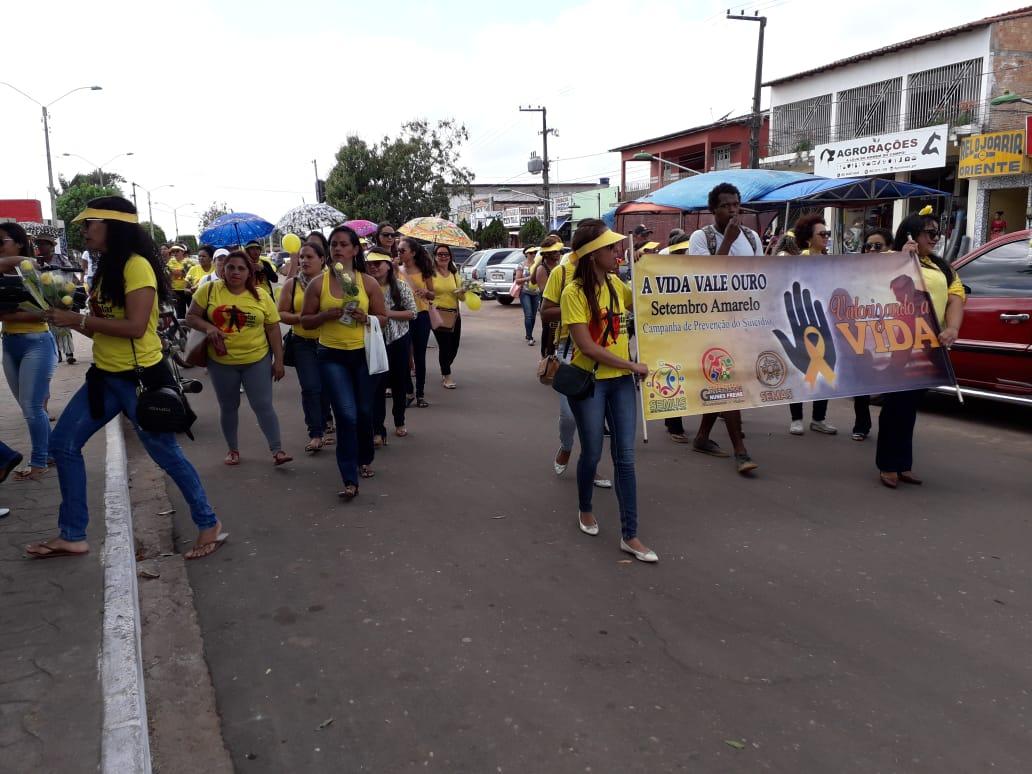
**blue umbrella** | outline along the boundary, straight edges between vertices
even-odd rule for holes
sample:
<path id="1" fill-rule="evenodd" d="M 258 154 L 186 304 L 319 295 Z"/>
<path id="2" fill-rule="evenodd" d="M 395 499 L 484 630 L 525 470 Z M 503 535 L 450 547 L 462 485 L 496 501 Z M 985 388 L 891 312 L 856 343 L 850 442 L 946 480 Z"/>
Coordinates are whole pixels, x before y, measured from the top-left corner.
<path id="1" fill-rule="evenodd" d="M 201 235 L 202 243 L 210 244 L 216 247 L 226 247 L 232 245 L 242 245 L 252 240 L 260 240 L 270 235 L 276 226 L 254 214 L 242 212 L 236 212 L 222 215 L 215 219 Z"/>

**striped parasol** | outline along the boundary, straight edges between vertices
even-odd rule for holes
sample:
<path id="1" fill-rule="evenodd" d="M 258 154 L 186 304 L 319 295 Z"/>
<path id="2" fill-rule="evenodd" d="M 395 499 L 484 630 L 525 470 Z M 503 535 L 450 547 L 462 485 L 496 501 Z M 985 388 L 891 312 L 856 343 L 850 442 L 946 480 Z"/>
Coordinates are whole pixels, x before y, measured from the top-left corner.
<path id="1" fill-rule="evenodd" d="M 449 221 L 439 217 L 420 217 L 409 221 L 398 229 L 402 234 L 417 239 L 438 244 L 467 248 L 474 248 L 475 244 L 460 227 Z"/>

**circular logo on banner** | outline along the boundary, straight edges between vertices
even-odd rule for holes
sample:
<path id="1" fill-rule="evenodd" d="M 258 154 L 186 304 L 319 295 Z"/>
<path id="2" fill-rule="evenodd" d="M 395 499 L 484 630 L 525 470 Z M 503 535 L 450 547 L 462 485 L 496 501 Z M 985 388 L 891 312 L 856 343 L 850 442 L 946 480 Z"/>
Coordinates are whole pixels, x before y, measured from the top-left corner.
<path id="1" fill-rule="evenodd" d="M 651 392 L 650 397 L 658 397 L 664 399 L 671 399 L 683 393 L 683 383 L 685 378 L 680 371 L 681 365 L 660 361 L 657 368 L 652 373 L 647 384 Z"/>
<path id="2" fill-rule="evenodd" d="M 715 347 L 707 350 L 702 356 L 702 369 L 706 380 L 713 384 L 723 384 L 729 382 L 733 379 L 734 359 L 724 348 Z"/>
<path id="3" fill-rule="evenodd" d="M 773 351 L 763 351 L 757 358 L 755 368 L 757 380 L 762 384 L 773 389 L 781 386 L 787 379 L 787 366 L 783 358 Z"/>

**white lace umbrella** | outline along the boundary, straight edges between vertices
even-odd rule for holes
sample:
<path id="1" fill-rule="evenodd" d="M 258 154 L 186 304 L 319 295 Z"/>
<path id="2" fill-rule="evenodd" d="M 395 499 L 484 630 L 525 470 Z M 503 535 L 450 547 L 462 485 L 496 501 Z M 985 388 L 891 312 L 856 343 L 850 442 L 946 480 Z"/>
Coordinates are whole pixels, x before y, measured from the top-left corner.
<path id="1" fill-rule="evenodd" d="M 282 234 L 293 233 L 303 238 L 311 231 L 336 226 L 347 220 L 347 215 L 325 203 L 301 205 L 290 210 L 280 218 L 276 225 L 277 230 Z"/>

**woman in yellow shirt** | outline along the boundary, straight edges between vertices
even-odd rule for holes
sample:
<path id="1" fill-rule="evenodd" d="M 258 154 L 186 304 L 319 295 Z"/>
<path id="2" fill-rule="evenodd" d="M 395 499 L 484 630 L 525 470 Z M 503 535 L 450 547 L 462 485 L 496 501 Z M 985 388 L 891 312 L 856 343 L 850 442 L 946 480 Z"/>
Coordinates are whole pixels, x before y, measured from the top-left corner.
<path id="1" fill-rule="evenodd" d="M 461 316 L 459 312 L 459 302 L 466 295 L 462 290 L 457 267 L 454 263 L 450 247 L 442 244 L 434 246 L 434 272 L 431 289 L 427 297 L 437 309 L 445 311 L 445 316 L 453 318 L 455 324 L 450 328 L 444 327 L 433 330 L 439 352 L 439 362 L 442 378 L 442 387 L 454 390 L 457 386 L 452 377 L 451 368 L 458 351 L 461 335 Z"/>
<path id="2" fill-rule="evenodd" d="M 604 430 L 607 416 L 611 432 L 610 446 L 615 469 L 615 489 L 619 505 L 622 536 L 619 548 L 644 562 L 657 562 L 659 557 L 637 538 L 637 504 L 634 459 L 637 413 L 635 375 L 644 376 L 649 373 L 648 365 L 630 360 L 625 316 L 631 304 L 631 291 L 615 274 L 622 252 L 623 236 L 609 230 L 601 220 L 589 219 L 581 222 L 573 236 L 571 260 L 576 262 L 574 281 L 565 288 L 560 301 L 562 323 L 568 327 L 576 349 L 571 365 L 595 374 L 593 394 L 581 399 L 569 399 L 582 446 L 577 468 L 577 480 L 579 504 L 578 526 L 586 535 L 597 535 L 600 527 L 593 514 L 592 500 L 594 475 L 602 453 Z"/>
<path id="3" fill-rule="evenodd" d="M 426 366 L 426 353 L 431 331 L 429 315 L 429 301 L 434 273 L 433 263 L 422 245 L 411 238 L 403 237 L 399 242 L 397 250 L 403 272 L 402 276 L 407 281 L 415 296 L 417 312 L 417 318 L 410 323 L 412 346 L 412 356 L 415 373 L 415 389 L 413 393 L 411 379 L 407 395 L 414 396 L 417 407 L 424 408 L 430 405 L 425 398 Z"/>
<path id="4" fill-rule="evenodd" d="M 176 318 L 183 319 L 189 306 L 190 296 L 187 290 L 187 275 L 192 265 L 186 252 L 185 246 L 178 244 L 172 244 L 168 251 L 169 256 L 166 264 L 175 298 Z"/>
<path id="5" fill-rule="evenodd" d="M 9 386 L 28 428 L 32 449 L 29 466 L 15 473 L 15 480 L 38 479 L 48 471 L 48 451 L 51 429 L 46 407 L 50 384 L 57 362 L 57 350 L 55 341 L 41 311 L 12 311 L 0 315 L 3 333 L 3 370 Z M 0 223 L 0 258 L 21 256 L 31 260 L 33 252 L 27 233 L 18 223 Z"/>
<path id="6" fill-rule="evenodd" d="M 273 464 L 279 466 L 293 459 L 282 448 L 279 423 L 272 401 L 272 382 L 282 380 L 284 373 L 280 316 L 270 295 L 257 285 L 254 265 L 242 251 L 234 251 L 227 256 L 223 269 L 223 279 L 205 284 L 196 294 L 186 319 L 189 327 L 206 333 L 208 337 L 208 370 L 220 409 L 220 425 L 229 449 L 223 463 L 234 467 L 240 463 L 238 436 L 240 393 L 242 387 L 273 455 Z"/>
<path id="7" fill-rule="evenodd" d="M 175 381 L 164 357 L 157 333 L 158 304 L 170 301 L 172 292 L 155 246 L 140 225 L 134 205 L 120 196 L 92 199 L 74 222 L 84 222 L 84 242 L 97 261 L 90 297 L 90 315 L 83 315 L 69 310 L 53 309 L 45 313 L 49 321 L 92 338 L 94 363 L 87 373 L 85 385 L 70 399 L 51 437 L 50 449 L 56 463 L 62 497 L 58 520 L 60 536 L 26 547 L 29 557 L 81 556 L 90 550 L 86 537 L 88 521 L 86 474 L 82 450 L 91 437 L 121 412 L 131 421 L 147 453 L 175 481 L 188 505 L 199 533 L 185 559 L 197 559 L 212 555 L 227 538 L 209 502 L 196 470 L 184 456 L 174 433 L 143 432 L 136 423 L 137 385 L 174 387 Z"/>
<path id="8" fill-rule="evenodd" d="M 301 390 L 301 403 L 310 441 L 305 448 L 306 453 L 313 454 L 322 449 L 326 426 L 331 417 L 328 391 L 323 390 L 317 354 L 319 330 L 306 330 L 301 323 L 305 292 L 312 281 L 323 274 L 326 264 L 326 254 L 319 241 L 311 240 L 302 246 L 298 256 L 299 269 L 296 275 L 286 280 L 279 298 L 278 309 L 282 322 L 291 325 L 293 360 Z"/>
<path id="9" fill-rule="evenodd" d="M 324 389 L 328 389 L 337 425 L 336 458 L 343 485 L 339 495 L 349 501 L 358 495 L 358 477 L 369 478 L 374 475 L 371 467 L 374 457 L 373 434 L 373 381 L 368 371 L 365 348 L 365 333 L 370 315 L 376 315 L 383 326 L 387 320 L 383 294 L 376 280 L 367 274 L 361 245 L 357 233 L 347 226 L 338 226 L 330 234 L 330 270 L 312 280 L 305 292 L 301 323 L 306 330 L 319 332 L 318 357 Z"/>
<path id="10" fill-rule="evenodd" d="M 918 258 L 922 276 L 940 332 L 938 338 L 941 345 L 948 349 L 957 339 L 962 322 L 966 297 L 963 285 L 956 273 L 944 259 L 934 253 L 940 236 L 938 217 L 933 214 L 923 215 L 915 212 L 902 221 L 896 232 L 893 244 L 893 250 L 910 253 Z M 881 483 L 889 488 L 896 488 L 900 482 L 919 485 L 923 482 L 913 474 L 913 437 L 919 404 L 925 389 L 888 393 L 884 395 L 879 419 L 876 458 Z"/>

